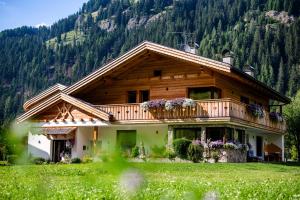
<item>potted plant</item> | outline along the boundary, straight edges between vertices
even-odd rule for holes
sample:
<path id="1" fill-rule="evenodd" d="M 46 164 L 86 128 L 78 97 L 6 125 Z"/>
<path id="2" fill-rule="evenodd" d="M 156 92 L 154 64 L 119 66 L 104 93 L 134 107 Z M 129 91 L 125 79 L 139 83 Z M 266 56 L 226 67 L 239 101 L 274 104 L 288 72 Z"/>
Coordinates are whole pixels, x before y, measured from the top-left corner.
<path id="1" fill-rule="evenodd" d="M 247 107 L 248 112 L 250 112 L 254 117 L 263 118 L 264 116 L 264 112 L 262 106 L 261 106 L 257 104 L 248 104 Z"/>

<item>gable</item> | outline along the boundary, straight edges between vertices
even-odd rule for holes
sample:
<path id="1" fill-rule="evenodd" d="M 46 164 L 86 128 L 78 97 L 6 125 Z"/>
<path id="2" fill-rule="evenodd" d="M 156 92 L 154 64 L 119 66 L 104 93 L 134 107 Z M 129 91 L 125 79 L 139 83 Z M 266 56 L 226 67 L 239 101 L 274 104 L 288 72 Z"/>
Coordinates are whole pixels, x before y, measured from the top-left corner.
<path id="1" fill-rule="evenodd" d="M 193 64 L 179 60 L 175 60 L 166 56 L 158 55 L 160 54 L 150 53 L 142 62 L 129 64 L 125 67 L 130 71 L 125 71 L 121 70 L 95 82 L 91 85 L 83 90 L 73 95 L 77 98 L 79 98 L 96 105 L 103 104 L 114 104 L 125 103 L 127 98 L 127 91 L 136 90 L 151 90 L 150 95 L 150 99 L 164 98 L 169 99 L 186 96 L 186 87 L 214 86 L 215 82 L 213 71 L 200 65 Z M 161 76 L 155 76 L 153 72 L 158 70 L 161 71 Z"/>
<path id="2" fill-rule="evenodd" d="M 198 65 L 204 66 L 210 69 L 226 73 L 230 73 L 230 65 L 225 63 L 202 57 L 189 53 L 174 49 L 164 46 L 149 42 L 145 41 L 133 49 L 104 66 L 82 79 L 77 82 L 64 90 L 65 94 L 75 94 L 90 86 L 94 83 L 100 79 L 105 79 L 105 77 L 109 76 L 114 73 L 123 72 L 130 70 L 130 64 L 135 63 L 143 62 L 143 60 L 150 54 L 148 53 L 153 53 L 165 56 L 174 59 L 174 63 L 179 60 L 187 62 Z"/>
<path id="3" fill-rule="evenodd" d="M 24 103 L 23 107 L 25 111 L 26 111 L 30 109 L 44 100 L 54 95 L 59 93 L 61 91 L 67 88 L 67 87 L 61 84 L 58 83 L 54 85 L 43 91 L 37 95 L 31 98 Z"/>
<path id="4" fill-rule="evenodd" d="M 61 114 L 57 116 L 60 117 L 64 118 L 68 116 L 73 116 L 68 112 L 72 111 L 70 109 L 70 105 L 74 106 L 81 109 L 88 113 L 95 116 L 99 119 L 106 120 L 104 121 L 109 121 L 111 117 L 109 114 L 97 109 L 91 105 L 83 101 L 70 96 L 63 93 L 59 93 L 42 102 L 33 108 L 29 110 L 17 118 L 18 123 L 28 120 L 32 120 L 33 119 L 45 111 L 52 110 L 56 110 L 63 113 L 67 111 L 67 114 Z M 55 106 L 63 102 L 69 106 L 64 106 L 59 109 Z"/>
<path id="5" fill-rule="evenodd" d="M 46 110 L 33 117 L 33 121 L 53 122 L 72 121 L 83 121 L 92 120 L 99 117 L 83 110 L 67 102 L 63 101 L 62 101 L 54 105 L 53 105 Z"/>

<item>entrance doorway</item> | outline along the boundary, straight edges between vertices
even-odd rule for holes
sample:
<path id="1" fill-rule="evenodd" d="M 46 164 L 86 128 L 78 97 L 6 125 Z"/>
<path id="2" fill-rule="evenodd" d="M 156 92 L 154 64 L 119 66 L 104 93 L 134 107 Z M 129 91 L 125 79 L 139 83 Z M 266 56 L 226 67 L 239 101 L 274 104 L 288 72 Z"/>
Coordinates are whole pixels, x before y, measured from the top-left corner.
<path id="1" fill-rule="evenodd" d="M 263 144 L 263 140 L 261 136 L 257 136 L 256 139 L 256 151 L 257 157 L 262 157 Z"/>
<path id="2" fill-rule="evenodd" d="M 60 162 L 61 160 L 61 153 L 67 153 L 65 152 L 66 150 L 66 140 L 53 140 L 52 143 L 52 161 L 55 162 Z"/>

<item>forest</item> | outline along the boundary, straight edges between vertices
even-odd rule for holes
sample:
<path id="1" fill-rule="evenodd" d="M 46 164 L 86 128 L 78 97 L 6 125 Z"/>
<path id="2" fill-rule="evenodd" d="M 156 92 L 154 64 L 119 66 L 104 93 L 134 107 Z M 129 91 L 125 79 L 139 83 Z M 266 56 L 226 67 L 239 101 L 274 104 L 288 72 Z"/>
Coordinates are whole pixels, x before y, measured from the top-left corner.
<path id="1" fill-rule="evenodd" d="M 295 0 L 183 0 L 141 0 L 137 1 L 125 0 L 116 1 L 110 0 L 90 0 L 76 13 L 58 21 L 49 27 L 22 27 L 10 30 L 0 31 L 0 124 L 3 129 L 23 111 L 22 106 L 25 101 L 47 88 L 57 83 L 69 85 L 127 51 L 141 42 L 147 40 L 179 49 L 184 40 L 182 34 L 176 34 L 179 32 L 192 33 L 194 41 L 199 44 L 198 55 L 219 60 L 221 59 L 220 53 L 225 48 L 230 49 L 235 55 L 234 67 L 241 68 L 248 63 L 255 68 L 255 77 L 281 93 L 291 97 L 295 95 L 300 86 L 300 4 Z"/>

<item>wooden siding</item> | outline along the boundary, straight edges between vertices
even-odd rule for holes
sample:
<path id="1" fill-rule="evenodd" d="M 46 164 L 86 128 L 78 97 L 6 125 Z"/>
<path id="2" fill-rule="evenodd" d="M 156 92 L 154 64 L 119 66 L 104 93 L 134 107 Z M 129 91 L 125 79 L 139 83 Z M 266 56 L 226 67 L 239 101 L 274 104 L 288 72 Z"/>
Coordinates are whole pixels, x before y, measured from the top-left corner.
<path id="1" fill-rule="evenodd" d="M 255 87 L 255 85 L 250 85 L 219 73 L 206 67 L 164 57 L 159 55 L 151 54 L 141 62 L 131 63 L 132 66 L 126 66 L 126 70 L 121 70 L 110 76 L 99 80 L 92 86 L 77 94 L 75 96 L 93 104 L 120 104 L 127 103 L 127 91 L 150 90 L 150 99 L 169 99 L 183 97 L 188 97 L 187 89 L 191 87 L 205 87 L 214 86 L 221 89 L 221 98 L 230 98 L 239 101 L 241 95 L 249 98 L 251 102 L 261 103 L 267 111 L 270 98 L 262 91 Z M 161 70 L 162 74 L 160 77 L 154 77 L 153 74 L 154 70 Z"/>

